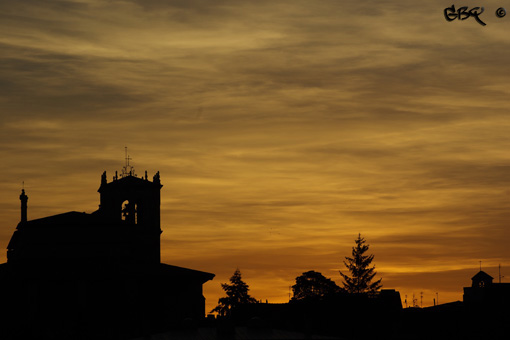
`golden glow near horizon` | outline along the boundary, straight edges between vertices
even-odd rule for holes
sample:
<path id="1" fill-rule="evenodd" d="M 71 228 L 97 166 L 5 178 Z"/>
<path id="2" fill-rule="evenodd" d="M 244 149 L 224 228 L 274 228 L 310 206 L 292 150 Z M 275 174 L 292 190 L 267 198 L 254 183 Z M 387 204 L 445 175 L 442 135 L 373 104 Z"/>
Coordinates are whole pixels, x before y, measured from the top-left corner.
<path id="1" fill-rule="evenodd" d="M 287 302 L 289 288 L 303 271 L 316 270 L 340 284 L 343 257 L 349 255 L 358 232 L 366 238 L 384 288 L 395 288 L 409 300 L 424 291 L 424 305 L 431 305 L 438 291 L 440 303 L 462 299 L 462 287 L 469 285 L 481 259 L 485 270 L 497 280 L 499 263 L 509 276 L 510 254 L 508 249 L 510 208 L 510 136 L 509 87 L 510 17 L 498 19 L 492 12 L 502 3 L 484 0 L 486 27 L 472 20 L 446 22 L 442 12 L 449 2 L 355 1 L 246 1 L 240 0 L 134 1 L 30 1 L 1 3 L 0 150 L 4 181 L 0 182 L 0 241 L 5 247 L 19 219 L 19 194 L 23 180 L 28 195 L 29 219 L 75 210 L 93 212 L 99 203 L 98 188 L 101 173 L 106 170 L 110 179 L 121 168 L 126 144 L 138 173 L 160 171 L 162 183 L 162 256 L 165 263 L 216 273 L 216 278 L 204 286 L 209 311 L 222 294 L 220 285 L 239 267 L 255 298 L 272 302 Z"/>

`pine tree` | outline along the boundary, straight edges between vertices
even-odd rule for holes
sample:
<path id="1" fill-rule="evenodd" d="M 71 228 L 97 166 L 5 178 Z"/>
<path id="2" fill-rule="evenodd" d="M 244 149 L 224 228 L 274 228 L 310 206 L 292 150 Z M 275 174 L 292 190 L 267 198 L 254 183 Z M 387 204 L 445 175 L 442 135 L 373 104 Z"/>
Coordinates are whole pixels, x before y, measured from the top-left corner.
<path id="1" fill-rule="evenodd" d="M 210 313 L 217 312 L 221 316 L 229 316 L 232 309 L 242 304 L 251 303 L 256 303 L 257 301 L 252 297 L 248 293 L 249 289 L 247 284 L 242 280 L 240 270 L 237 268 L 233 275 L 230 279 L 231 284 L 223 283 L 221 285 L 227 296 L 223 297 L 218 300 L 218 305 Z"/>
<path id="2" fill-rule="evenodd" d="M 365 244 L 365 239 L 359 234 L 357 239 L 355 241 L 356 245 L 352 249 L 352 257 L 345 257 L 346 261 L 342 261 L 350 272 L 350 276 L 345 274 L 340 271 L 340 274 L 344 280 L 342 283 L 346 291 L 350 293 L 373 293 L 379 290 L 382 286 L 381 281 L 382 279 L 372 282 L 376 274 L 375 267 L 369 267 L 375 255 L 364 255 L 369 248 L 369 244 Z"/>

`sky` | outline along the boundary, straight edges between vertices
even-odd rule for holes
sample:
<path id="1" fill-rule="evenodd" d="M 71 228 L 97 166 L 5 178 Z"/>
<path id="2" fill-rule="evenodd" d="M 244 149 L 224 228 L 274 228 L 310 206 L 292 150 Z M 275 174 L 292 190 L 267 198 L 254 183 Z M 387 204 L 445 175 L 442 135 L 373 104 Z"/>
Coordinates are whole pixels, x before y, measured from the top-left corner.
<path id="1" fill-rule="evenodd" d="M 20 218 L 19 196 L 23 183 L 28 196 L 29 220 L 70 211 L 94 212 L 98 207 L 100 176 L 106 170 L 109 180 L 124 164 L 125 146 L 139 175 L 161 173 L 162 262 L 217 274 L 204 288 L 208 312 L 223 294 L 221 287 L 238 267 L 254 298 L 271 302 L 286 302 L 296 277 L 312 269 L 340 284 L 344 257 L 349 255 L 359 233 L 366 239 L 384 289 L 397 289 L 410 305 L 413 294 L 423 306 L 459 300 L 480 267 L 498 281 L 498 264 L 505 283 L 510 281 L 510 176 L 510 64 L 510 15 L 499 19 L 494 13 L 505 1 L 453 2 L 455 6 L 484 6 L 483 27 L 472 18 L 447 22 L 442 12 L 453 1 L 226 0 L 24 1 L 0 1 L 0 167 L 4 176 L 0 184 L 0 245 L 5 248 Z M 0 262 L 6 262 L 6 250 L 0 253 Z"/>

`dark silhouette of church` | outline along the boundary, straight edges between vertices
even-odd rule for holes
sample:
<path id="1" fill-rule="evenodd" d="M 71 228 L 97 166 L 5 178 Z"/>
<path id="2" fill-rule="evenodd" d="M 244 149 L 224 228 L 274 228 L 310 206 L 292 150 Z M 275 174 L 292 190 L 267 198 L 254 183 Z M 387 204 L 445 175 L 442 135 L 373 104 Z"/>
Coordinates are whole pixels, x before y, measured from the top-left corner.
<path id="1" fill-rule="evenodd" d="M 108 183 L 106 172 L 101 175 L 99 209 L 92 213 L 72 212 L 31 220 L 27 219 L 27 195 L 23 189 L 21 195 L 21 219 L 7 247 L 7 263 L 0 264 L 0 290 L 4 307 L 0 313 L 0 339 L 29 338 L 35 335 L 39 338 L 123 338 L 135 335 L 142 335 L 170 328 L 185 320 L 199 320 L 205 317 L 205 299 L 202 292 L 202 285 L 213 278 L 214 274 L 160 263 L 160 191 L 162 187 L 158 171 L 150 182 L 146 173 L 142 178 L 137 177 L 127 158 L 127 162 L 120 176 L 116 172 L 112 181 Z"/>

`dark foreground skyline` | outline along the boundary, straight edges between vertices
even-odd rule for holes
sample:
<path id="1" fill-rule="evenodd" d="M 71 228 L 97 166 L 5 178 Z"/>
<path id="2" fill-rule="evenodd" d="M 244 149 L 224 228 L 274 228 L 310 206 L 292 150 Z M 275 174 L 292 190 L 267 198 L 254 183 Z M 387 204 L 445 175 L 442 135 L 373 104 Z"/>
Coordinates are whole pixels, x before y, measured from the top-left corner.
<path id="1" fill-rule="evenodd" d="M 24 188 L 19 196 L 20 204 L 20 222 L 15 230 L 7 247 L 7 259 L 16 263 L 18 258 L 24 259 L 25 257 L 31 261 L 45 261 L 59 253 L 68 261 L 73 261 L 74 255 L 85 254 L 89 256 L 101 257 L 104 252 L 95 253 L 97 249 L 95 245 L 79 242 L 75 246 L 72 240 L 81 240 L 83 235 L 70 237 L 68 233 L 75 229 L 85 227 L 84 231 L 89 230 L 92 232 L 103 225 L 106 221 L 102 221 L 97 218 L 105 214 L 100 212 L 113 208 L 117 203 L 118 207 L 117 217 L 121 218 L 123 223 L 129 223 L 142 225 L 147 213 L 147 205 L 157 206 L 157 223 L 158 227 L 157 238 L 157 252 L 152 256 L 152 251 L 148 252 L 149 257 L 153 256 L 158 262 L 161 261 L 161 255 L 166 249 L 160 249 L 160 235 L 163 231 L 159 227 L 160 215 L 159 205 L 161 200 L 159 190 L 162 186 L 160 180 L 160 175 L 158 171 L 153 180 L 158 189 L 157 199 L 151 197 L 149 204 L 142 204 L 140 208 L 137 200 L 142 198 L 136 198 L 138 194 L 126 194 L 133 190 L 129 189 L 121 200 L 122 193 L 117 200 L 112 200 L 112 204 L 116 202 L 112 207 L 104 197 L 110 191 L 105 191 L 106 186 L 121 187 L 119 183 L 127 182 L 128 184 L 132 182 L 148 183 L 147 171 L 145 171 L 145 177 L 136 175 L 136 171 L 130 164 L 131 159 L 126 149 L 125 165 L 121 171 L 116 171 L 112 178 L 114 182 L 109 182 L 106 171 L 101 175 L 101 183 L 98 191 L 101 195 L 99 209 L 91 214 L 81 213 L 74 211 L 36 219 L 28 219 L 28 198 Z M 425 306 L 423 302 L 424 292 L 420 290 L 419 295 L 413 292 L 412 295 L 402 295 L 402 300 L 401 304 L 405 307 L 421 307 L 428 306 L 427 297 L 425 299 Z M 108 234 L 110 238 L 103 238 L 102 243 L 113 242 L 112 245 L 125 243 L 125 238 L 121 227 L 118 232 L 116 229 Z M 126 249 L 115 246 L 106 252 L 117 259 L 124 259 Z M 444 300 L 439 301 L 439 291 L 432 297 L 433 305 L 444 304 Z M 495 282 L 500 283 L 504 277 L 501 273 L 501 267 L 498 265 L 498 275 Z M 377 284 L 380 288 L 382 279 L 375 271 L 375 267 L 373 267 L 373 276 L 377 275 Z M 209 299 L 205 312 L 210 313 L 210 307 L 213 302 Z M 448 273 L 444 273 L 443 280 L 452 280 Z M 70 230 L 62 234 L 62 226 L 67 226 Z M 62 242 L 64 251 L 59 250 L 58 242 Z M 482 261 L 479 261 L 480 269 L 480 273 L 486 273 L 481 271 L 482 267 Z M 132 245 L 127 248 L 137 249 L 140 247 Z M 37 237 L 31 236 L 30 232 L 35 232 Z M 133 257 L 139 257 L 132 249 Z M 51 225 L 61 226 L 55 230 Z M 455 287 L 456 291 L 461 291 L 459 287 Z M 291 296 L 290 287 L 289 287 L 289 300 Z M 27 240 L 29 244 L 21 245 Z M 366 254 L 371 256 L 373 261 L 373 254 Z M 328 278 L 324 278 L 327 280 L 335 284 Z M 214 275 L 212 276 L 206 280 L 211 280 Z M 144 253 L 143 248 L 140 248 L 141 252 Z M 68 255 L 63 253 L 71 251 Z M 265 299 L 260 298 L 260 303 Z M 362 239 L 366 246 L 366 240 Z M 19 255 L 19 251 L 25 255 Z M 344 274 L 347 268 L 343 268 Z M 85 236 L 85 240 L 90 239 Z M 57 242 L 54 246 L 52 242 Z M 362 237 L 359 233 L 358 238 Z M 127 261 L 131 264 L 132 260 Z M 125 192 L 122 189 L 120 193 Z M 143 216 L 143 219 L 137 216 Z M 35 242 L 33 245 L 29 242 Z M 365 251 L 369 249 L 368 245 Z M 266 297 L 266 303 L 269 301 Z M 59 232 L 54 235 L 55 231 Z M 347 260 L 347 256 L 343 259 Z M 18 248 L 22 250 L 16 250 Z"/>
<path id="2" fill-rule="evenodd" d="M 427 308 L 402 308 L 401 296 L 395 289 L 381 289 L 381 278 L 376 278 L 368 243 L 359 233 L 350 256 L 345 258 L 348 271 L 341 274 L 346 283 L 342 288 L 318 272 L 310 271 L 297 278 L 291 302 L 278 304 L 260 303 L 249 294 L 249 286 L 244 282 L 238 268 L 230 279 L 231 284 L 221 284 L 226 297 L 221 298 L 213 311 L 218 313 L 216 318 L 212 315 L 207 316 L 203 285 L 214 278 L 215 274 L 161 263 L 160 191 L 163 186 L 159 171 L 150 180 L 147 171 L 143 177 L 137 177 L 126 154 L 126 165 L 109 180 L 105 171 L 100 177 L 99 208 L 91 213 L 73 211 L 36 219 L 28 219 L 28 196 L 23 188 L 20 195 L 20 220 L 7 247 L 7 263 L 0 264 L 0 293 L 6 306 L 0 313 L 1 339 L 30 339 L 36 337 L 43 339 L 130 339 L 160 333 L 182 339 L 206 336 L 211 339 L 298 339 L 325 336 L 342 339 L 370 339 L 376 336 L 384 338 L 413 339 L 433 336 L 439 339 L 448 339 L 454 336 L 492 338 L 506 333 L 510 284 L 494 282 L 494 278 L 481 270 L 471 278 L 472 285 L 464 288 L 463 301 L 443 304 Z M 431 324 L 423 334 L 407 334 L 423 323 Z M 413 295 L 413 306 L 418 305 Z"/>

